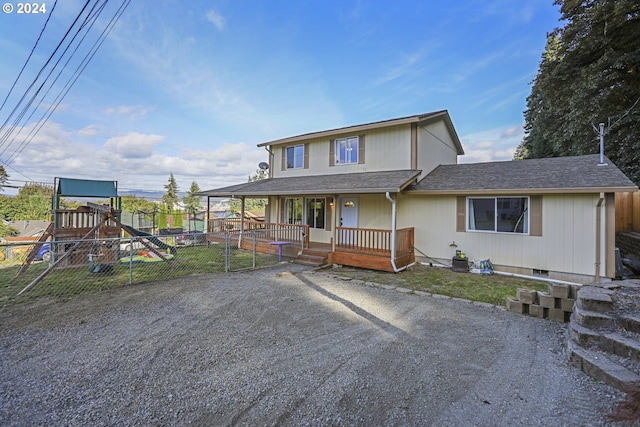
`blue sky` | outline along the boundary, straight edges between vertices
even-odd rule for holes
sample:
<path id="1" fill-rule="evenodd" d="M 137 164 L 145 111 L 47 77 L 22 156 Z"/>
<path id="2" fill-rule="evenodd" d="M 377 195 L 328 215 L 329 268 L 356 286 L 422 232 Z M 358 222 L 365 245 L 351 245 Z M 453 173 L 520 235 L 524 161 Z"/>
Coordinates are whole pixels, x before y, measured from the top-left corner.
<path id="1" fill-rule="evenodd" d="M 48 95 L 28 120 L 28 114 L 19 122 L 10 137 L 0 141 L 0 156 L 12 180 L 51 182 L 57 177 L 117 180 L 121 189 L 162 190 L 172 172 L 183 191 L 195 180 L 203 190 L 244 182 L 268 156 L 259 143 L 299 134 L 448 109 L 467 153 L 459 162 L 509 160 L 523 136 L 523 113 L 546 41 L 546 34 L 561 25 L 558 11 L 552 0 L 489 0 L 483 1 L 387 0 L 289 0 L 151 1 L 133 0 L 93 58 L 39 132 L 26 139 L 91 45 L 82 44 Z M 27 67 L 0 114 L 0 124 L 5 121 L 86 1 L 60 0 L 52 14 L 53 2 L 47 1 L 45 14 L 0 13 L 0 102 L 5 99 L 48 17 L 50 21 Z M 111 0 L 86 38 L 95 41 L 122 1 Z"/>

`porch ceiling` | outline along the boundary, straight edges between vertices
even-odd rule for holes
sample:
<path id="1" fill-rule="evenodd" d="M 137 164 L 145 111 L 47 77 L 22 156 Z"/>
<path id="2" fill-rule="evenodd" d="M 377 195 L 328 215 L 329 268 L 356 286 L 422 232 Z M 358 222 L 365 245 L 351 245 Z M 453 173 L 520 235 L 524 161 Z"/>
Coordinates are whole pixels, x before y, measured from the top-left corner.
<path id="1" fill-rule="evenodd" d="M 273 195 L 302 195 L 325 194 L 370 194 L 374 193 L 399 192 L 414 182 L 422 170 L 394 170 L 392 171 L 368 172 L 344 174 L 339 174 L 277 178 L 273 178 L 226 187 L 196 193 L 198 196 L 221 197 L 239 196 L 256 197 L 265 197 Z"/>

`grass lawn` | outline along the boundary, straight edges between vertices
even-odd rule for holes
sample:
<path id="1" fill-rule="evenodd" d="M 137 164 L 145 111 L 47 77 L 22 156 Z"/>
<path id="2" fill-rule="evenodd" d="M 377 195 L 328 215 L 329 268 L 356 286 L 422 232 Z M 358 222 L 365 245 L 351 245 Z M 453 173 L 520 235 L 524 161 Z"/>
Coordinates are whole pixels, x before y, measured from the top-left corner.
<path id="1" fill-rule="evenodd" d="M 519 287 L 532 290 L 547 291 L 548 287 L 546 282 L 494 274 L 488 275 L 454 272 L 447 268 L 426 266 L 421 264 L 417 264 L 409 269 L 398 273 L 390 273 L 356 268 L 344 267 L 327 270 L 337 275 L 370 282 L 399 286 L 417 291 L 421 291 L 453 297 L 488 303 L 500 306 L 505 306 L 507 297 L 515 298 Z"/>
<path id="2" fill-rule="evenodd" d="M 211 245 L 207 246 L 191 246 L 178 249 L 174 259 L 168 261 L 149 263 L 117 263 L 110 268 L 96 273 L 90 271 L 88 264 L 70 268 L 54 269 L 39 282 L 20 296 L 16 295 L 47 269 L 48 264 L 44 262 L 33 262 L 23 274 L 15 277 L 20 265 L 3 265 L 0 269 L 0 306 L 27 301 L 42 297 L 55 298 L 71 298 L 86 292 L 97 291 L 125 286 L 131 283 L 135 284 L 176 279 L 195 274 L 226 272 L 226 254 L 224 245 Z M 251 251 L 232 249 L 229 253 L 228 267 L 232 272 L 254 267 L 254 260 Z M 260 267 L 272 263 L 278 258 L 256 253 L 255 266 Z"/>

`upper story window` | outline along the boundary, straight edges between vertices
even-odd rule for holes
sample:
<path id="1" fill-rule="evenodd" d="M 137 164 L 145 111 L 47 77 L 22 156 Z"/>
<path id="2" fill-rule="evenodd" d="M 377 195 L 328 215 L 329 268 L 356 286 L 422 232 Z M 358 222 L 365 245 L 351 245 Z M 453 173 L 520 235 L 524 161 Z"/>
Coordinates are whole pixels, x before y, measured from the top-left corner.
<path id="1" fill-rule="evenodd" d="M 358 164 L 359 144 L 359 137 L 350 137 L 348 138 L 335 139 L 335 164 Z"/>
<path id="2" fill-rule="evenodd" d="M 365 148 L 365 135 L 359 135 L 344 138 L 340 138 L 330 141 L 329 166 L 356 164 L 364 164 Z"/>
<path id="3" fill-rule="evenodd" d="M 286 166 L 288 169 L 295 168 L 304 168 L 305 146 L 303 145 L 297 145 L 295 146 L 286 147 Z"/>
<path id="4" fill-rule="evenodd" d="M 529 197 L 484 197 L 472 198 L 468 198 L 467 221 L 468 230 L 473 231 L 482 231 L 506 233 L 512 233 L 529 234 Z"/>

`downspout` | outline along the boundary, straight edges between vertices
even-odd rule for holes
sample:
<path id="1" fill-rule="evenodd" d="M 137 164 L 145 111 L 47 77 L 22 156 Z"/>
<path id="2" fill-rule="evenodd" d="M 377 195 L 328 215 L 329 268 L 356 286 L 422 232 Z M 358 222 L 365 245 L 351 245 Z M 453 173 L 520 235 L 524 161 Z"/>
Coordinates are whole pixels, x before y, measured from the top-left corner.
<path id="1" fill-rule="evenodd" d="M 268 174 L 269 178 L 272 178 L 272 168 L 271 168 L 273 157 L 273 153 L 270 147 L 271 146 L 264 146 L 265 150 L 269 153 L 269 170 Z"/>
<path id="2" fill-rule="evenodd" d="M 390 258 L 392 268 L 395 273 L 405 270 L 409 266 L 405 266 L 401 268 L 397 268 L 396 263 L 395 265 L 396 251 L 396 200 L 391 197 L 389 192 L 386 192 L 386 197 L 388 201 L 392 204 L 392 213 L 391 236 L 391 260 Z"/>
<path id="3" fill-rule="evenodd" d="M 595 271 L 595 282 L 599 283 L 601 279 L 600 269 L 601 265 L 601 242 L 602 238 L 601 221 L 601 216 L 602 205 L 604 198 L 601 193 L 596 207 L 596 240 L 595 244 L 596 248 Z"/>

